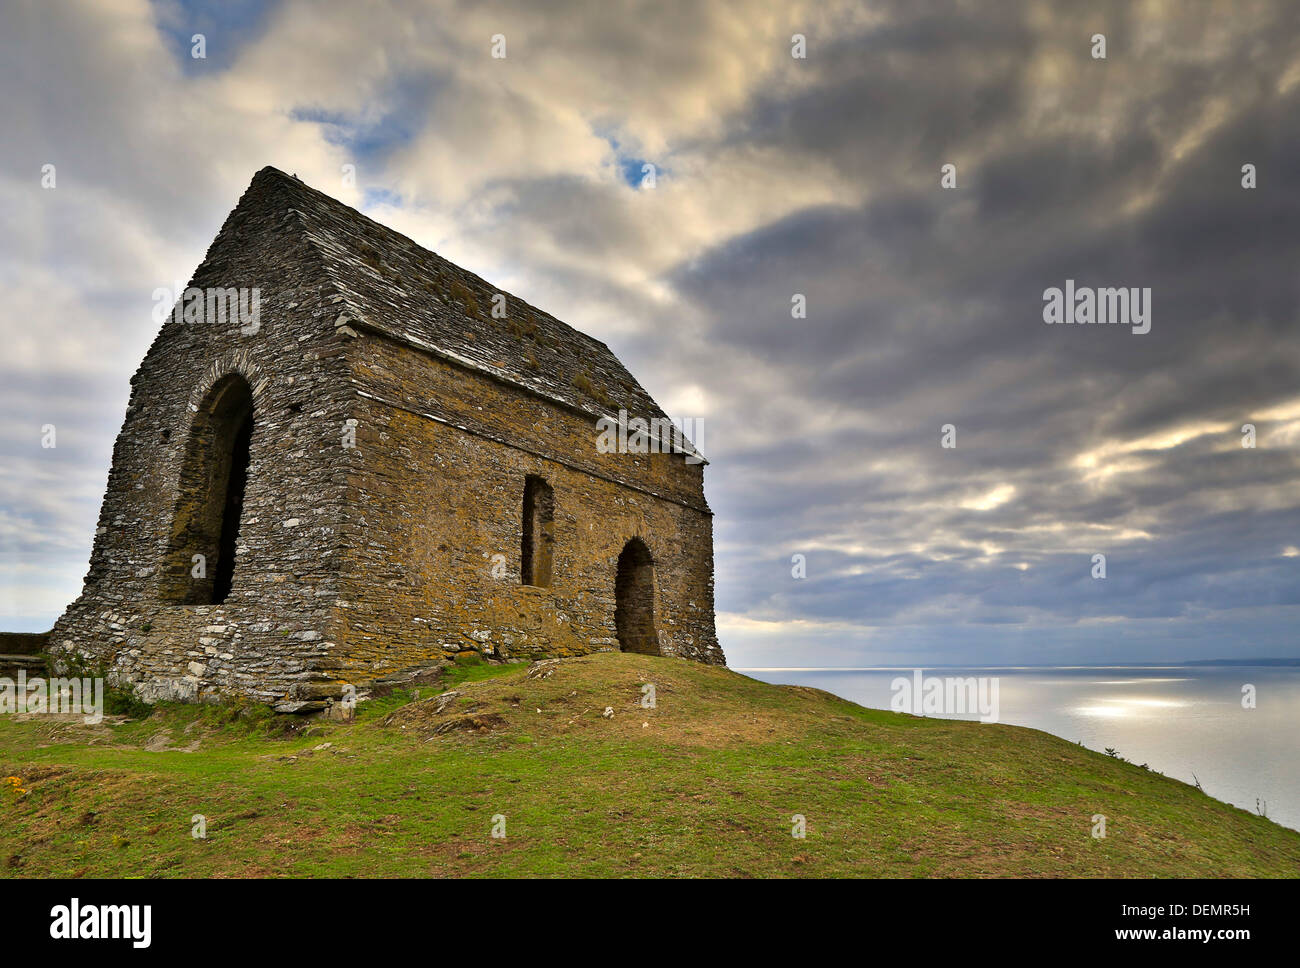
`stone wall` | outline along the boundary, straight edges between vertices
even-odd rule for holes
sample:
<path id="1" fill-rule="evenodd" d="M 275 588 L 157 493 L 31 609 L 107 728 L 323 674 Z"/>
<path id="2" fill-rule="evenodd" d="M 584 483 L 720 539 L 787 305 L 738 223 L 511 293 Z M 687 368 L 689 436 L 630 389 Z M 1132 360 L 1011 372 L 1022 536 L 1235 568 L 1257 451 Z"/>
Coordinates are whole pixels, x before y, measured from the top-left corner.
<path id="1" fill-rule="evenodd" d="M 334 460 L 352 392 L 342 354 L 348 340 L 333 331 L 334 295 L 322 286 L 319 259 L 285 206 L 267 198 L 232 213 L 190 285 L 201 287 L 261 288 L 261 325 L 255 333 L 244 333 L 236 321 L 167 322 L 132 380 L 130 404 L 118 440 L 83 591 L 50 633 L 52 656 L 77 654 L 83 662 L 140 685 L 144 697 L 193 699 L 221 692 L 238 692 L 282 702 L 318 678 L 333 643 L 339 527 L 346 517 L 346 467 Z M 178 504 L 178 483 L 191 426 L 210 387 L 229 374 L 240 374 L 253 387 L 254 419 L 248 479 L 232 592 L 223 606 L 166 604 L 164 573 Z M 263 181 L 249 192 L 275 193 L 277 184 Z"/>
<path id="2" fill-rule="evenodd" d="M 702 467 L 676 454 L 600 454 L 594 419 L 383 337 L 367 336 L 350 349 L 359 392 L 354 408 L 358 431 L 350 494 L 358 515 L 344 530 L 343 622 L 338 655 L 352 675 L 376 674 L 435 655 L 474 649 L 493 657 L 543 657 L 619 648 L 615 627 L 615 585 L 619 554 L 630 539 L 641 537 L 653 558 L 655 621 L 661 653 L 721 663 L 713 622 L 712 519 L 702 496 Z M 524 584 L 521 575 L 526 478 L 541 477 L 551 487 L 551 577 L 547 588 Z"/>
<path id="3" fill-rule="evenodd" d="M 43 651 L 47 648 L 49 640 L 49 633 L 22 633 L 0 632 L 0 654 L 13 655 L 35 655 Z"/>

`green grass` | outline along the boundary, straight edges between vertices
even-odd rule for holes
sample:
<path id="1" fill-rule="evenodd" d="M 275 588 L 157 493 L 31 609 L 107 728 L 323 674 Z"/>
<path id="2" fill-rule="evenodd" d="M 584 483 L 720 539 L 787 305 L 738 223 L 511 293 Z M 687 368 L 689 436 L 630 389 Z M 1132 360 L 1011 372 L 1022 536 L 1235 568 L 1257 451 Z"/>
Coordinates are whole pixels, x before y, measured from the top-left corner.
<path id="1" fill-rule="evenodd" d="M 1300 876 L 1300 834 L 1206 796 L 1195 788 L 1035 730 L 920 718 L 861 708 L 814 689 L 773 686 L 721 669 L 670 659 L 606 653 L 555 663 L 549 677 L 527 678 L 525 666 L 456 666 L 447 681 L 363 703 L 354 722 L 303 721 L 248 706 L 165 706 L 144 719 L 88 727 L 78 721 L 0 719 L 0 776 L 17 776 L 23 793 L 0 781 L 0 876 L 199 877 L 286 876 L 1022 876 L 1043 877 Z M 194 814 L 207 817 L 207 839 L 190 836 Z M 657 707 L 638 705 L 646 682 L 656 685 Z M 1090 836 L 1097 813 L 1107 816 L 1106 839 Z M 794 814 L 806 817 L 807 838 L 791 837 Z M 496 814 L 506 817 L 506 838 L 490 836 Z M 446 688 L 461 693 L 449 701 L 435 697 Z"/>

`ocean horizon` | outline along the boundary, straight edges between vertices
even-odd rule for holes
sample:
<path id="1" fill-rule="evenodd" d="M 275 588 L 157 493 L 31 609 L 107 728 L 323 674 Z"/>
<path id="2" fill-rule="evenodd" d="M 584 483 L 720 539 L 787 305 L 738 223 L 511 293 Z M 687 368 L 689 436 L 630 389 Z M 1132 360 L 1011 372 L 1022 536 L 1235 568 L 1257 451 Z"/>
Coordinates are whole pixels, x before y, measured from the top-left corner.
<path id="1" fill-rule="evenodd" d="M 997 679 L 997 723 L 1035 728 L 1102 753 L 1107 752 L 1189 784 L 1199 784 L 1207 795 L 1254 813 L 1262 813 L 1281 825 L 1300 830 L 1300 739 L 1295 728 L 1295 713 L 1300 710 L 1300 667 L 1287 665 L 1170 664 L 1087 666 L 1009 666 L 735 667 L 734 671 L 771 683 L 815 687 L 869 708 L 890 709 L 895 679 L 916 674 Z M 979 720 L 978 711 L 930 713 L 941 718 Z M 1253 696 L 1254 706 L 1242 703 L 1246 694 Z"/>

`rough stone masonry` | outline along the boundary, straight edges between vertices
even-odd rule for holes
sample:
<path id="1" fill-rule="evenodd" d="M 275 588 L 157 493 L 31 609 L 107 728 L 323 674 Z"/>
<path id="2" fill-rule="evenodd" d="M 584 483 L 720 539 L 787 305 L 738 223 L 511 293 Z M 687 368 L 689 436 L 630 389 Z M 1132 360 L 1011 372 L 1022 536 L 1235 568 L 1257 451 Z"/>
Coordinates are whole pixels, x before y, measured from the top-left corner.
<path id="1" fill-rule="evenodd" d="M 603 453 L 597 446 L 597 420 L 620 413 L 667 421 L 661 410 L 607 347 L 290 176 L 267 167 L 257 174 L 210 247 L 187 293 L 259 291 L 258 320 L 177 311 L 168 317 L 137 372 L 113 460 L 84 588 L 50 633 L 54 660 L 102 670 L 150 700 L 249 695 L 285 711 L 315 711 L 466 650 L 496 659 L 553 657 L 616 649 L 724 663 L 713 625 L 712 514 L 703 496 L 703 461 L 683 437 L 656 453 Z"/>

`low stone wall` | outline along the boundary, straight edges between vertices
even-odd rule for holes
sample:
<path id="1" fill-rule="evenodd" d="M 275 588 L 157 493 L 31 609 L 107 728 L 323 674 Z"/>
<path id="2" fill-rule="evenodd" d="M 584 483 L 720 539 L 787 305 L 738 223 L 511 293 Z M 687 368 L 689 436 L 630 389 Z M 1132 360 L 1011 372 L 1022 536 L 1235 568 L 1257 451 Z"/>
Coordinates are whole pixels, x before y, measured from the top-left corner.
<path id="1" fill-rule="evenodd" d="M 46 651 L 49 641 L 50 633 L 26 633 L 0 632 L 0 654 L 7 655 L 34 655 Z"/>

